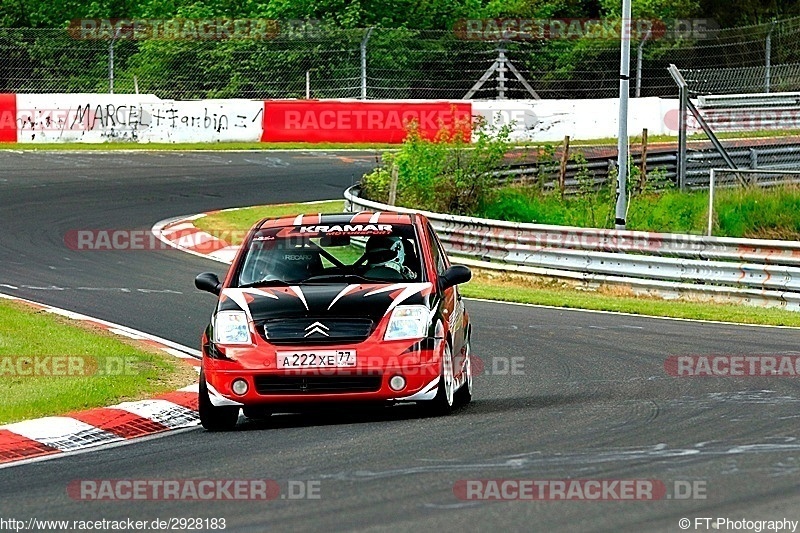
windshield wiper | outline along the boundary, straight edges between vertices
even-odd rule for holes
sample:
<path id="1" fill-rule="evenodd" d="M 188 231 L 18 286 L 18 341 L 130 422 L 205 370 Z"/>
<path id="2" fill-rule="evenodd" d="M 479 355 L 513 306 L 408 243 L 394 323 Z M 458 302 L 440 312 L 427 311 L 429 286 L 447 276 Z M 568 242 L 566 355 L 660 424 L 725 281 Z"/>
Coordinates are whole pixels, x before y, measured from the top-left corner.
<path id="1" fill-rule="evenodd" d="M 327 281 L 336 280 L 340 280 L 348 282 L 371 283 L 375 283 L 375 280 L 371 280 L 362 276 L 354 274 L 324 274 L 320 275 L 316 275 L 305 279 L 302 283 Z"/>
<path id="2" fill-rule="evenodd" d="M 276 279 L 266 279 L 244 284 L 239 285 L 238 288 L 249 288 L 269 286 L 289 286 L 294 284 L 297 282 L 291 283 L 284 280 Z"/>

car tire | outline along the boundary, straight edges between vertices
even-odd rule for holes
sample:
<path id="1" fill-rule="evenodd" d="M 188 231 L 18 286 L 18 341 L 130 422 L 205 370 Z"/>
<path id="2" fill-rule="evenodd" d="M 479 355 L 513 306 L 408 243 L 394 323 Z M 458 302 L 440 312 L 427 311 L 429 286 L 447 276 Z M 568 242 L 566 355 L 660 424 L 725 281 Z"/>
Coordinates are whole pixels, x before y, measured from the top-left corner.
<path id="1" fill-rule="evenodd" d="M 431 416 L 444 416 L 448 415 L 452 412 L 455 401 L 455 397 L 453 367 L 450 343 L 447 343 L 441 359 L 440 379 L 436 395 L 432 400 L 425 401 L 422 406 L 424 413 Z"/>
<path id="2" fill-rule="evenodd" d="M 466 361 L 464 369 L 466 373 L 466 381 L 455 393 L 455 404 L 458 406 L 465 406 L 471 402 L 473 393 L 473 381 L 472 364 L 470 342 L 468 339 L 465 347 Z"/>
<path id="3" fill-rule="evenodd" d="M 238 420 L 239 407 L 233 406 L 214 406 L 211 402 L 204 374 L 201 371 L 199 383 L 199 413 L 201 424 L 207 431 L 227 431 L 231 430 L 235 427 Z"/>

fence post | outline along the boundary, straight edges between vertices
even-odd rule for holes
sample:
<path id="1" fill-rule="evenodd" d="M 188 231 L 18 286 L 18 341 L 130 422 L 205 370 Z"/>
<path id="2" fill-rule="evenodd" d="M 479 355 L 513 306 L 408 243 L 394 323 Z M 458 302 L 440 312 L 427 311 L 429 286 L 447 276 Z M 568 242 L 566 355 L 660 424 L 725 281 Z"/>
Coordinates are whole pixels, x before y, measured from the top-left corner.
<path id="1" fill-rule="evenodd" d="M 398 168 L 396 163 L 392 164 L 390 183 L 388 204 L 394 206 L 396 203 L 396 196 L 398 180 Z"/>
<path id="2" fill-rule="evenodd" d="M 568 160 L 569 156 L 570 136 L 564 136 L 564 145 L 560 165 L 560 170 L 558 183 L 561 197 L 563 199 L 565 192 L 565 185 L 567 165 Z"/>
<path id="3" fill-rule="evenodd" d="M 771 80 L 771 51 L 772 35 L 776 25 L 777 21 L 773 18 L 771 26 L 766 38 L 765 63 L 765 92 L 768 93 L 770 92 Z"/>
<path id="4" fill-rule="evenodd" d="M 641 95 L 642 72 L 643 60 L 643 48 L 645 44 L 650 37 L 652 32 L 649 28 L 647 32 L 638 46 L 637 57 L 636 85 L 635 96 L 638 99 Z"/>
<path id="5" fill-rule="evenodd" d="M 367 44 L 374 27 L 368 28 L 360 46 L 361 58 L 361 99 L 367 100 Z"/>
<path id="6" fill-rule="evenodd" d="M 644 128 L 642 132 L 642 142 L 641 163 L 641 167 L 639 188 L 640 192 L 644 190 L 646 186 L 647 176 L 647 159 L 648 137 L 648 129 Z"/>
<path id="7" fill-rule="evenodd" d="M 109 88 L 109 94 L 114 94 L 114 64 L 115 60 L 114 55 L 114 45 L 116 40 L 120 34 L 121 30 L 121 27 L 116 31 L 109 44 L 109 61 L 108 66 Z"/>

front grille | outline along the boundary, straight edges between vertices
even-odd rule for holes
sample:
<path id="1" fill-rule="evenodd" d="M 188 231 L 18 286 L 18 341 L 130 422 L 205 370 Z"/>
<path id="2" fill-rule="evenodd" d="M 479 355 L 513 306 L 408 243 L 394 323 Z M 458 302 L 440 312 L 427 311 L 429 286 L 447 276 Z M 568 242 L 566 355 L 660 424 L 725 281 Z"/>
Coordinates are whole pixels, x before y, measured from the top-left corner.
<path id="1" fill-rule="evenodd" d="M 254 381 L 257 393 L 262 395 L 277 394 L 332 393 L 344 393 L 375 392 L 380 389 L 382 376 L 360 376 L 354 375 L 352 376 L 256 376 Z"/>
<path id="2" fill-rule="evenodd" d="M 264 339 L 274 344 L 337 344 L 362 342 L 368 338 L 373 328 L 373 321 L 369 319 L 350 318 L 322 319 L 305 318 L 301 319 L 276 319 L 263 322 L 259 329 Z"/>

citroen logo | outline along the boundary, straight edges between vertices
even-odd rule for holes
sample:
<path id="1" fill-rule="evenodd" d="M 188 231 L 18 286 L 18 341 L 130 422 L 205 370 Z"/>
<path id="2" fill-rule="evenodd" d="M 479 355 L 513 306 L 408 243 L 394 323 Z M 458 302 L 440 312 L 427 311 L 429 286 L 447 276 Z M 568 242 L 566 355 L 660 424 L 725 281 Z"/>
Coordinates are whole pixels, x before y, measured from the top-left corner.
<path id="1" fill-rule="evenodd" d="M 325 336 L 329 336 L 328 332 L 329 328 L 324 325 L 320 322 L 316 322 L 305 328 L 306 333 L 305 333 L 304 337 L 307 337 L 313 334 L 320 334 Z"/>

